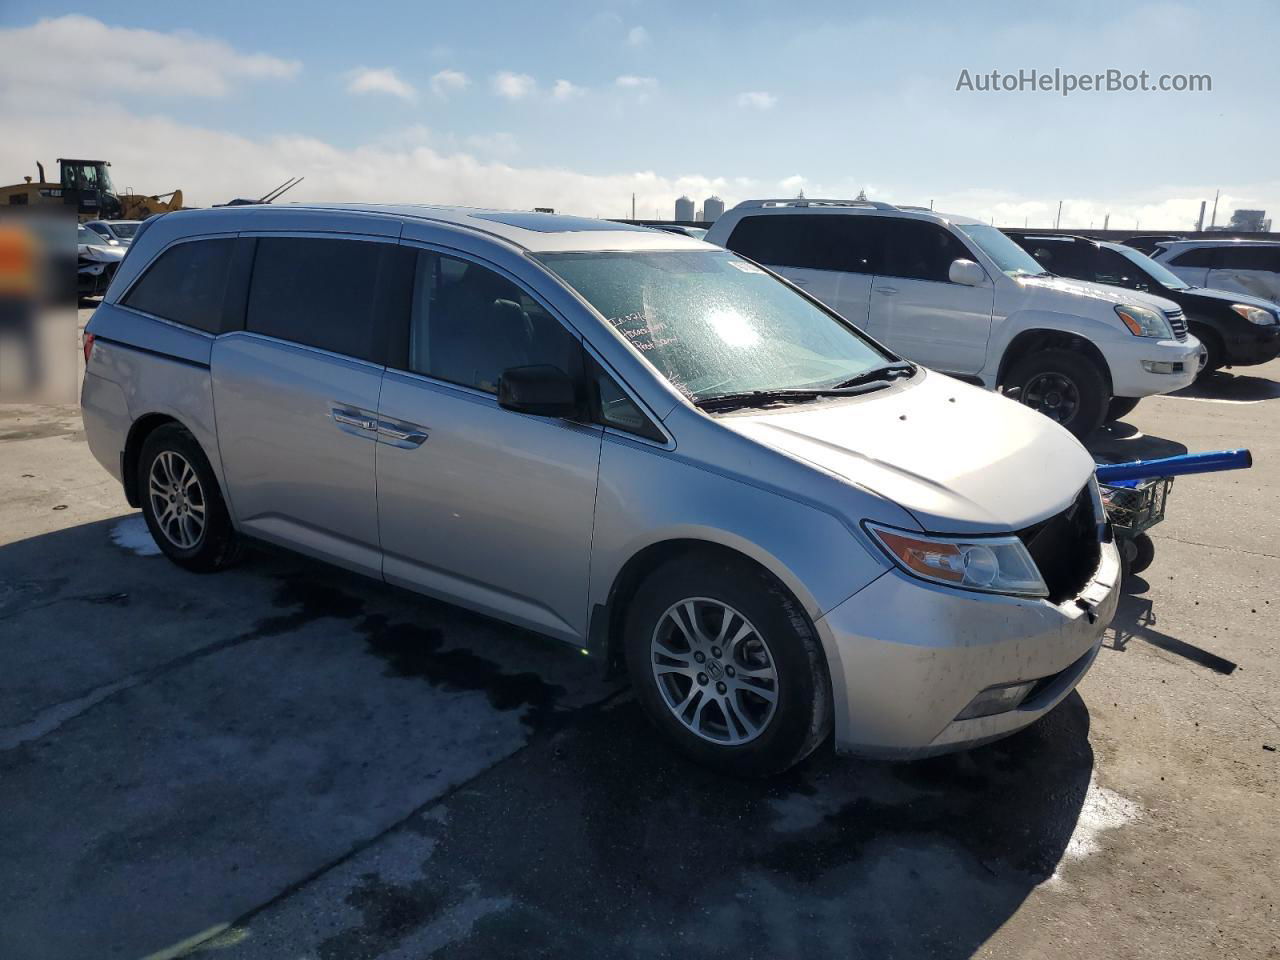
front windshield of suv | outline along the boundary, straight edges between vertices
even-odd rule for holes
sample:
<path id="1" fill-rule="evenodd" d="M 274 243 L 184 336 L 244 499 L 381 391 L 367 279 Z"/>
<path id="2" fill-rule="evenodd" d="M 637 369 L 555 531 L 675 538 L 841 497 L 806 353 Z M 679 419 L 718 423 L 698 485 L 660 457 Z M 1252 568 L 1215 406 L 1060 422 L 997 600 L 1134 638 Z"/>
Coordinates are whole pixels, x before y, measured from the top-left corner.
<path id="1" fill-rule="evenodd" d="M 120 239 L 132 239 L 136 233 L 141 222 L 135 221 L 112 221 L 109 225 L 112 232 Z"/>
<path id="2" fill-rule="evenodd" d="M 1007 275 L 1014 278 L 1045 275 L 1047 271 L 1030 254 L 997 228 L 983 224 L 954 224 L 960 231 L 982 249 L 985 254 L 992 259 L 998 268 Z"/>
<path id="3" fill-rule="evenodd" d="M 1143 254 L 1139 251 L 1121 244 L 1110 245 L 1109 249 L 1120 254 L 1137 266 L 1149 276 L 1167 289 L 1178 290 L 1190 289 L 1190 285 L 1177 276 L 1162 265 Z"/>
<path id="4" fill-rule="evenodd" d="M 880 367 L 892 360 L 850 328 L 757 266 L 727 251 L 545 253 L 538 258 L 590 302 L 628 343 L 662 373 L 678 389 L 693 401 L 756 391 L 831 388 Z"/>

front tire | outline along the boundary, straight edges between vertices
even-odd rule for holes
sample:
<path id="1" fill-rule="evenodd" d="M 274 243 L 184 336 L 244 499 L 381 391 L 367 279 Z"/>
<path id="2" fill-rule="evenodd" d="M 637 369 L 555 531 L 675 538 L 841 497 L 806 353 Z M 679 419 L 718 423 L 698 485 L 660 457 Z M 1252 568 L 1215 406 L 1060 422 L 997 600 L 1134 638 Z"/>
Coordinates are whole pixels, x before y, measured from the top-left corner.
<path id="1" fill-rule="evenodd" d="M 197 441 L 187 429 L 175 423 L 159 426 L 144 441 L 138 465 L 137 484 L 145 520 L 153 538 L 163 553 L 176 564 L 194 572 L 212 572 L 230 565 L 240 558 L 241 547 L 212 469 Z"/>
<path id="2" fill-rule="evenodd" d="M 1204 364 L 1198 372 L 1197 379 L 1209 377 L 1228 364 L 1222 339 L 1215 331 L 1202 327 L 1197 326 L 1192 329 L 1193 334 L 1200 340 L 1206 352 L 1206 359 Z"/>
<path id="3" fill-rule="evenodd" d="M 1106 415 L 1106 422 L 1121 420 L 1135 409 L 1141 398 L 1113 397 L 1109 402 Z"/>
<path id="4" fill-rule="evenodd" d="M 1063 426 L 1080 439 L 1086 438 L 1102 424 L 1110 399 L 1110 393 L 1105 375 L 1091 359 L 1076 351 L 1058 348 L 1036 351 L 1020 358 L 1011 366 L 1004 388 L 1006 392 L 1015 393 L 1019 402 L 1038 410 Z"/>
<path id="5" fill-rule="evenodd" d="M 685 754 L 701 764 L 735 775 L 760 777 L 780 773 L 802 760 L 824 740 L 832 726 L 830 683 L 825 657 L 811 622 L 798 602 L 775 578 L 745 562 L 714 553 L 699 552 L 674 560 L 650 574 L 640 586 L 628 610 L 624 639 L 627 668 L 639 699 L 652 722 Z"/>

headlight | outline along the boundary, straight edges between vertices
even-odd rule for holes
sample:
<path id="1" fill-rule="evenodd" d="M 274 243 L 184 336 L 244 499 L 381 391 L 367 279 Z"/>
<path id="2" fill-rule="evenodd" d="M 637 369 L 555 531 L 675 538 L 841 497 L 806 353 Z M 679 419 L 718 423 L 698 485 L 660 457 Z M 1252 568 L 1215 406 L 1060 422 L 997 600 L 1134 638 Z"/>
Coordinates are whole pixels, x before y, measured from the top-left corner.
<path id="1" fill-rule="evenodd" d="M 1173 339 L 1174 336 L 1168 320 L 1163 314 L 1153 309 L 1141 306 L 1125 304 L 1115 306 L 1115 311 L 1130 332 L 1136 336 L 1166 339 Z"/>
<path id="2" fill-rule="evenodd" d="M 969 590 L 1043 597 L 1048 595 L 1047 587 L 1023 543 L 1015 536 L 959 538 L 936 537 L 902 531 L 867 523 L 866 527 L 896 565 L 912 575 L 929 581 Z"/>
<path id="3" fill-rule="evenodd" d="M 1259 325 L 1270 325 L 1276 323 L 1276 315 L 1268 310 L 1243 304 L 1232 304 L 1231 309 L 1249 322 Z"/>

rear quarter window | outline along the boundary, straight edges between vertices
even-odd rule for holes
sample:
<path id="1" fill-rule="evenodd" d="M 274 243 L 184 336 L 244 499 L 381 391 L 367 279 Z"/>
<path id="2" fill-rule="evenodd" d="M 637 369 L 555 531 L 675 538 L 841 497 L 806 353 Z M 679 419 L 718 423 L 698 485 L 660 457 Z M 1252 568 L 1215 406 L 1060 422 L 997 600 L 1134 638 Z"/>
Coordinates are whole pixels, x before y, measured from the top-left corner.
<path id="1" fill-rule="evenodd" d="M 1195 248 L 1176 255 L 1168 261 L 1170 265 L 1179 267 L 1200 268 L 1211 268 L 1215 266 L 1217 251 L 1213 248 Z"/>
<path id="2" fill-rule="evenodd" d="M 158 317 L 214 334 L 221 332 L 223 316 L 223 300 L 235 241 L 234 237 L 181 242 L 165 250 L 133 286 L 123 300 L 124 306 Z"/>

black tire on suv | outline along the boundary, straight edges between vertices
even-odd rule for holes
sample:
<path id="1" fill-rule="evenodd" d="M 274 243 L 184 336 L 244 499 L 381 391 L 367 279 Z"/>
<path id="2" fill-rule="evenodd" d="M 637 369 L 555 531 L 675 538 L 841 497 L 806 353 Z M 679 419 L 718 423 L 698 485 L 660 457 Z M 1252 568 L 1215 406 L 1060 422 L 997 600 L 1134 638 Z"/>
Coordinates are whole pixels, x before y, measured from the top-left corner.
<path id="1" fill-rule="evenodd" d="M 193 572 L 214 572 L 234 563 L 241 556 L 241 542 L 233 527 L 213 471 L 199 444 L 186 428 L 175 422 L 157 427 L 144 441 L 138 463 L 137 488 L 145 520 L 155 542 L 171 561 Z"/>
<path id="2" fill-rule="evenodd" d="M 637 696 L 653 723 L 684 753 L 698 762 L 735 775 L 765 776 L 783 771 L 813 752 L 832 728 L 831 688 L 823 652 L 815 630 L 799 602 L 772 576 L 728 555 L 710 551 L 690 553 L 657 569 L 640 586 L 628 611 L 624 637 L 626 663 Z"/>
<path id="3" fill-rule="evenodd" d="M 1080 439 L 1085 438 L 1101 425 L 1111 399 L 1106 377 L 1094 361 L 1081 353 L 1068 349 L 1052 348 L 1028 353 L 1014 362 L 1002 385 L 1005 392 L 1016 396 L 1019 402 L 1038 410 L 1062 425 Z"/>
<path id="4" fill-rule="evenodd" d="M 1110 422 L 1122 419 L 1135 409 L 1142 398 L 1112 397 L 1109 403 L 1105 419 Z"/>

